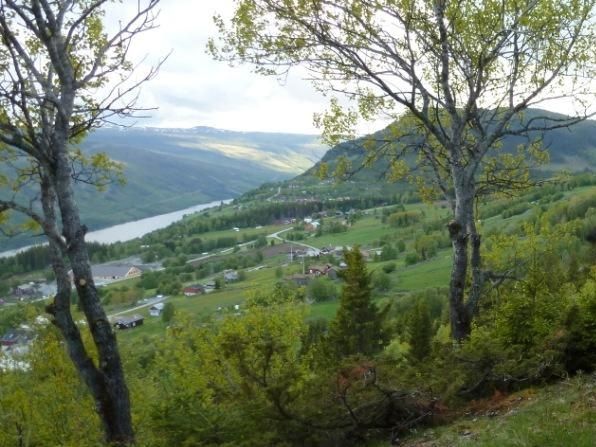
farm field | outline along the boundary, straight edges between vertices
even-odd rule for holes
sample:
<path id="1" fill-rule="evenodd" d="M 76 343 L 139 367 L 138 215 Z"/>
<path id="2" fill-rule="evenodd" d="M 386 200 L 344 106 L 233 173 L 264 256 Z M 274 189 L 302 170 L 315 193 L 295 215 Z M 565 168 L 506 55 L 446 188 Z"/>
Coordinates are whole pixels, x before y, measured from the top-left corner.
<path id="1" fill-rule="evenodd" d="M 406 254 L 414 252 L 417 237 L 424 234 L 423 224 L 447 219 L 448 212 L 443 205 L 413 204 L 405 206 L 405 211 L 420 213 L 423 218 L 419 224 L 396 228 L 383 222 L 383 214 L 389 207 L 366 210 L 345 232 L 317 236 L 312 233 L 300 241 L 285 241 L 285 245 L 278 239 L 268 238 L 268 245 L 259 250 L 272 255 L 264 258 L 258 270 L 245 269 L 243 281 L 226 284 L 224 288 L 202 295 L 192 297 L 170 296 L 166 301 L 172 303 L 177 315 L 191 318 L 198 322 L 233 314 L 236 305 L 241 309 L 246 299 L 256 293 L 262 293 L 273 288 L 280 278 L 276 276 L 276 270 L 282 270 L 284 279 L 293 274 L 300 274 L 311 265 L 329 262 L 330 258 L 323 256 L 319 259 L 295 258 L 291 262 L 289 253 L 279 253 L 280 250 L 295 250 L 309 246 L 320 248 L 327 247 L 352 247 L 357 245 L 364 249 L 376 249 L 389 240 L 390 244 L 400 240 L 404 242 L 405 251 L 397 254 L 393 260 L 382 261 L 371 258 L 367 265 L 371 275 L 382 271 L 387 264 L 395 264 L 395 268 L 389 275 L 391 289 L 375 295 L 391 301 L 391 297 L 430 288 L 447 287 L 450 278 L 451 255 L 450 248 L 441 248 L 429 259 L 406 265 Z M 247 255 L 255 251 L 251 246 L 250 238 L 263 234 L 270 234 L 285 230 L 279 237 L 283 239 L 285 233 L 294 227 L 286 225 L 273 225 L 260 228 L 218 231 L 201 235 L 204 240 L 238 236 L 247 241 L 235 249 L 222 250 L 225 254 L 213 253 L 218 260 L 232 254 Z M 149 317 L 148 307 L 138 311 L 129 311 L 145 317 L 144 325 L 133 330 L 119 331 L 120 340 L 135 340 L 147 336 L 158 336 L 169 326 L 158 317 Z M 308 310 L 308 319 L 333 319 L 338 306 L 338 300 L 310 303 Z M 498 215 L 484 221 L 484 229 L 514 227 L 524 216 L 518 215 L 506 219 Z M 134 287 L 135 279 L 128 282 L 119 283 L 117 287 Z M 126 310 L 121 307 L 108 307 L 108 313 Z M 156 291 L 148 289 L 144 296 L 153 296 Z M 338 219 L 325 217 L 325 222 Z M 200 280 L 205 281 L 216 277 L 216 275 Z M 439 233 L 447 234 L 443 228 Z M 278 248 L 272 251 L 272 244 Z M 341 280 L 336 285 L 341 287 Z"/>

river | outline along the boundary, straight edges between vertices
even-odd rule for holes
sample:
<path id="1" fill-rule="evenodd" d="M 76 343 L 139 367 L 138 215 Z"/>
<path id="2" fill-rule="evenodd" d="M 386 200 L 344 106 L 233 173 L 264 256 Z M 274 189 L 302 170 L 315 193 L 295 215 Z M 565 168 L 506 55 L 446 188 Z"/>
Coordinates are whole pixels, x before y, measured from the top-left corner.
<path id="1" fill-rule="evenodd" d="M 128 241 L 142 236 L 153 231 L 166 227 L 172 223 L 182 219 L 186 215 L 217 206 L 221 203 L 229 203 L 233 200 L 231 199 L 220 201 L 220 200 L 194 206 L 177 211 L 137 220 L 109 227 L 88 233 L 85 240 L 89 242 L 110 243 Z M 0 257 L 5 257 L 12 256 L 31 247 L 31 245 L 17 249 L 0 252 Z"/>

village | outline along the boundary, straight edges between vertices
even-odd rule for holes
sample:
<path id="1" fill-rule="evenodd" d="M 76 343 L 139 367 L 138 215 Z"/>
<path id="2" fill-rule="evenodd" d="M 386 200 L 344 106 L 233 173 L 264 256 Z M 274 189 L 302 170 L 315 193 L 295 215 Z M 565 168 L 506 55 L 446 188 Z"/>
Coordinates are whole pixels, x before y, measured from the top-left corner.
<path id="1" fill-rule="evenodd" d="M 338 272 L 346 266 L 343 260 L 343 250 L 347 247 L 330 245 L 319 248 L 310 245 L 301 240 L 289 240 L 284 237 L 298 230 L 303 231 L 306 238 L 320 234 L 322 218 L 330 216 L 323 211 L 314 217 L 306 217 L 302 219 L 288 218 L 264 228 L 278 230 L 267 235 L 268 244 L 261 249 L 264 263 L 240 271 L 236 269 L 225 269 L 198 282 L 194 281 L 184 283 L 177 295 L 188 299 L 212 293 L 243 279 L 247 273 L 274 267 L 283 268 L 294 266 L 291 272 L 279 279 L 296 287 L 306 287 L 316 278 L 326 278 L 333 281 L 338 281 Z M 144 263 L 137 255 L 122 260 L 92 265 L 93 280 L 98 288 L 116 287 L 120 284 L 139 279 L 147 272 L 162 272 L 166 269 L 161 262 Z M 124 307 L 108 308 L 109 319 L 114 328 L 120 330 L 136 328 L 143 325 L 146 318 L 156 318 L 161 317 L 168 299 L 163 293 L 140 298 Z M 0 310 L 4 307 L 50 301 L 57 287 L 54 282 L 38 280 L 15 285 L 0 301 Z M 26 353 L 30 344 L 35 338 L 35 328 L 24 324 L 9 329 L 0 336 L 0 346 L 6 357 L 15 359 L 19 366 L 18 357 Z M 187 265 L 194 267 L 234 254 L 254 250 L 255 240 L 249 240 L 232 248 L 203 253 L 186 261 Z M 345 213 L 337 211 L 330 217 L 341 227 L 349 228 L 349 217 L 356 213 L 352 210 Z M 381 254 L 381 249 L 361 249 L 363 259 L 368 260 Z M 240 295 L 237 303 L 227 305 L 234 312 L 239 313 L 243 299 Z M 50 322 L 47 318 L 39 317 L 36 323 L 41 326 Z M 234 226 L 226 233 L 236 233 L 246 230 Z M 223 312 L 226 306 L 217 305 L 216 312 Z M 81 326 L 87 324 L 82 316 L 78 321 Z M 254 230 L 263 230 L 263 226 L 259 225 Z"/>

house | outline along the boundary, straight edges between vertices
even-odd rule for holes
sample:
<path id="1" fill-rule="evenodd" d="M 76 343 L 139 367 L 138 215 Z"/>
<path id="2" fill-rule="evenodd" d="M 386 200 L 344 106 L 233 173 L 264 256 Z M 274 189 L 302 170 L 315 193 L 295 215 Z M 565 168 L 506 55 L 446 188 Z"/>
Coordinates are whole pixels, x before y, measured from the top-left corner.
<path id="1" fill-rule="evenodd" d="M 38 291 L 35 283 L 31 282 L 26 284 L 22 284 L 15 287 L 12 292 L 14 296 L 21 298 L 28 298 L 32 297 L 36 295 Z"/>
<path id="2" fill-rule="evenodd" d="M 370 250 L 367 250 L 361 249 L 360 252 L 364 261 L 366 262 L 370 261 L 372 256 L 374 256 L 374 250 L 372 251 L 372 255 Z"/>
<path id="3" fill-rule="evenodd" d="M 197 284 L 198 285 L 193 285 L 185 287 L 183 290 L 183 294 L 188 297 L 197 295 L 205 293 L 205 288 L 203 285 Z"/>
<path id="4" fill-rule="evenodd" d="M 21 301 L 28 298 L 41 297 L 48 297 L 56 294 L 56 283 L 34 282 L 29 283 L 23 284 L 17 286 L 12 290 L 12 294 L 16 297 L 21 299 Z"/>
<path id="5" fill-rule="evenodd" d="M 224 270 L 223 274 L 225 283 L 226 282 L 231 282 L 236 281 L 239 279 L 238 272 L 234 270 Z"/>
<path id="6" fill-rule="evenodd" d="M 131 315 L 133 316 L 122 317 L 118 317 L 113 325 L 116 329 L 124 329 L 133 328 L 142 325 L 144 321 L 143 317 L 139 315 Z"/>
<path id="7" fill-rule="evenodd" d="M 305 227 L 305 231 L 312 232 L 317 232 L 320 226 L 320 222 L 318 221 L 313 221 L 311 222 L 306 224 Z"/>
<path id="8" fill-rule="evenodd" d="M 325 276 L 331 267 L 330 263 L 325 265 L 313 265 L 308 267 L 307 272 L 308 273 L 312 275 L 319 276 Z"/>
<path id="9" fill-rule="evenodd" d="M 321 254 L 320 250 L 314 248 L 310 248 L 306 250 L 305 255 L 305 256 L 310 257 L 317 257 Z"/>
<path id="10" fill-rule="evenodd" d="M 337 279 L 338 276 L 337 271 L 331 264 L 327 264 L 325 265 L 313 265 L 308 268 L 307 271 L 308 274 L 318 277 L 319 276 L 326 276 L 332 279 Z"/>
<path id="11" fill-rule="evenodd" d="M 216 284 L 214 280 L 209 280 L 211 281 L 206 282 L 204 286 L 205 287 L 205 291 L 209 290 L 213 290 L 216 288 Z"/>
<path id="12" fill-rule="evenodd" d="M 91 267 L 93 277 L 95 281 L 111 281 L 120 279 L 136 277 L 142 275 L 142 269 L 137 266 L 130 264 L 99 264 Z"/>
<path id="13" fill-rule="evenodd" d="M 312 279 L 312 275 L 295 274 L 287 277 L 286 276 L 286 280 L 294 283 L 299 286 L 307 286 L 310 282 Z"/>
<path id="14" fill-rule="evenodd" d="M 297 258 L 302 258 L 306 256 L 306 250 L 301 249 L 297 249 L 292 246 L 289 252 L 288 253 L 288 258 L 292 261 L 296 259 Z"/>
<path id="15" fill-rule="evenodd" d="M 149 312 L 150 316 L 152 316 L 156 317 L 160 316 L 164 308 L 164 303 L 162 302 L 158 303 L 157 303 L 149 308 Z"/>
<path id="16" fill-rule="evenodd" d="M 26 328 L 21 327 L 19 328 L 9 329 L 0 339 L 0 346 L 13 347 L 13 346 L 24 345 L 28 344 L 33 338 L 33 334 L 31 330 Z"/>
<path id="17" fill-rule="evenodd" d="M 333 267 L 329 267 L 331 268 L 327 269 L 326 275 L 329 279 L 336 280 L 338 277 L 338 271 Z"/>

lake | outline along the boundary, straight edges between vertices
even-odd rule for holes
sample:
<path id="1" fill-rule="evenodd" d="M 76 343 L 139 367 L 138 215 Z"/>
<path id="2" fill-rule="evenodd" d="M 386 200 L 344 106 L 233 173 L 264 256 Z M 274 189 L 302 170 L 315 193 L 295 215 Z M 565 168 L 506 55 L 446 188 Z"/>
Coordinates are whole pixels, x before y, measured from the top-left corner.
<path id="1" fill-rule="evenodd" d="M 88 233 L 85 240 L 89 242 L 110 243 L 128 241 L 142 236 L 153 231 L 166 227 L 172 223 L 182 219 L 186 215 L 217 206 L 222 202 L 225 204 L 230 203 L 233 199 L 220 200 L 194 206 L 177 211 L 137 220 L 109 227 Z M 31 247 L 31 245 L 17 249 L 0 252 L 0 257 L 5 257 L 12 256 Z"/>

